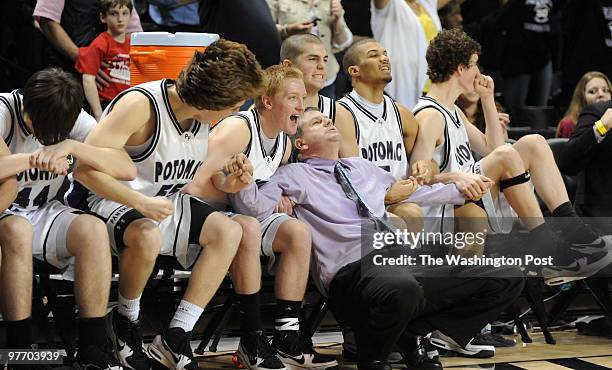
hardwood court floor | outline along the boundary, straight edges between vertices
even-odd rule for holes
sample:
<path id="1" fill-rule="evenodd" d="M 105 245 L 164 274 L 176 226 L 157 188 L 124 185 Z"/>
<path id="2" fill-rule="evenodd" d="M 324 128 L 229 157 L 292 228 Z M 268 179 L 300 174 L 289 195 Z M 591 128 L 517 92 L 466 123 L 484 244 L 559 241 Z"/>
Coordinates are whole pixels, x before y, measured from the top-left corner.
<path id="1" fill-rule="evenodd" d="M 496 356 L 490 359 L 471 359 L 456 357 L 442 359 L 445 369 L 460 370 L 488 369 L 503 370 L 565 370 L 569 369 L 580 370 L 589 370 L 612 369 L 612 339 L 579 335 L 574 332 L 553 332 L 558 343 L 554 345 L 546 344 L 541 334 L 532 333 L 533 343 L 523 345 L 517 335 L 517 346 L 513 348 L 498 348 Z M 199 366 L 204 369 L 235 369 L 231 361 L 233 352 L 224 352 L 224 354 L 218 354 L 206 353 L 204 357 L 200 357 Z M 320 352 L 341 356 L 341 345 L 336 343 L 330 343 L 326 345 L 317 343 Z M 356 365 L 352 363 L 340 363 L 340 369 L 357 369 Z M 405 369 L 404 365 L 394 365 L 394 369 Z"/>

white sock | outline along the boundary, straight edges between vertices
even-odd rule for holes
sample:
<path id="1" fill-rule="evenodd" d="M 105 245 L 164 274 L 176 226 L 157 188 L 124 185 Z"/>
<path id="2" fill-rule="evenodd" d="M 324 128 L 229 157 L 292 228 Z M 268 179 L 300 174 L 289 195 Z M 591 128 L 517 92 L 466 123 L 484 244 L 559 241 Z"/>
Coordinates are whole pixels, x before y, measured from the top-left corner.
<path id="1" fill-rule="evenodd" d="M 179 307 L 178 307 L 172 320 L 170 323 L 169 328 L 173 328 L 177 327 L 181 328 L 186 332 L 192 331 L 195 325 L 203 312 L 203 308 L 184 300 L 181 300 Z"/>
<path id="2" fill-rule="evenodd" d="M 134 299 L 128 299 L 124 297 L 119 292 L 118 299 L 118 311 L 121 315 L 125 317 L 131 321 L 135 321 L 138 320 L 140 308 L 140 302 L 141 296 Z"/>

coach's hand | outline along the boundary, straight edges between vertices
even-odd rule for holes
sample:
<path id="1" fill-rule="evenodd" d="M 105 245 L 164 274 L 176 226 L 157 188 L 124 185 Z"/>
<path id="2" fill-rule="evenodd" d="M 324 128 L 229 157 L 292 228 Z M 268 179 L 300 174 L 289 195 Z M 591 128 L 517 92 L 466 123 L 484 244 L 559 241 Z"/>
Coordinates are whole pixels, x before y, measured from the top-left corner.
<path id="1" fill-rule="evenodd" d="M 136 209 L 146 217 L 155 221 L 161 221 L 171 215 L 174 211 L 174 207 L 172 202 L 165 197 L 161 196 L 151 197 L 142 195 L 142 196 Z"/>
<path id="2" fill-rule="evenodd" d="M 474 200 L 479 200 L 489 189 L 494 183 L 494 182 L 485 176 L 480 175 L 471 173 L 455 173 L 453 181 L 457 188 L 467 199 Z"/>
<path id="3" fill-rule="evenodd" d="M 607 130 L 611 130 L 612 128 L 612 108 L 608 108 L 605 112 L 601 118 L 602 125 L 603 124 L 606 128 Z"/>
<path id="4" fill-rule="evenodd" d="M 294 214 L 293 213 L 293 209 L 294 203 L 287 196 L 283 195 L 280 199 L 278 203 L 275 208 L 275 213 L 284 213 L 288 215 Z"/>
<path id="5" fill-rule="evenodd" d="M 474 81 L 474 88 L 476 93 L 482 98 L 493 97 L 494 95 L 494 83 L 493 79 L 489 76 L 485 75 L 481 75 L 476 77 Z"/>
<path id="6" fill-rule="evenodd" d="M 394 204 L 402 201 L 408 198 L 416 191 L 419 186 L 417 178 L 412 177 L 405 180 L 400 180 L 393 183 L 387 192 L 385 196 L 385 204 Z"/>

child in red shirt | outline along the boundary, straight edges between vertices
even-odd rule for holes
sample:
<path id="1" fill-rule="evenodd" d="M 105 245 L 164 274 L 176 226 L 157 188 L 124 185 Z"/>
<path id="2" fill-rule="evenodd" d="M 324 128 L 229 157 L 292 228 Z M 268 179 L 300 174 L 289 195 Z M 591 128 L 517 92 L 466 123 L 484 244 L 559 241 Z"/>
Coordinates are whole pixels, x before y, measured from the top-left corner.
<path id="1" fill-rule="evenodd" d="M 83 74 L 83 84 L 85 95 L 96 120 L 100 119 L 102 112 L 102 106 L 106 104 L 122 91 L 130 87 L 129 53 L 130 49 L 130 41 L 126 34 L 126 30 L 133 7 L 132 0 L 100 0 L 100 20 L 107 25 L 107 31 L 102 33 L 87 47 L 80 48 L 75 68 Z M 95 76 L 103 63 L 109 66 L 103 69 L 111 79 L 111 83 L 100 91 L 98 91 L 95 80 Z"/>

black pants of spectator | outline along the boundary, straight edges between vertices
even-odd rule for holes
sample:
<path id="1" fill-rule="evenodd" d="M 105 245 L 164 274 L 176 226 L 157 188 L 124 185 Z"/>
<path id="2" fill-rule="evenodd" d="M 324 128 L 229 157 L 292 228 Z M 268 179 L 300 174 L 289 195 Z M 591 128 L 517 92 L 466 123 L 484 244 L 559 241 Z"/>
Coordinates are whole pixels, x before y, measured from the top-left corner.
<path id="1" fill-rule="evenodd" d="M 359 261 L 343 266 L 332 280 L 329 293 L 329 305 L 337 320 L 343 325 L 352 327 L 355 331 L 359 363 L 375 360 L 384 360 L 397 344 L 400 353 L 411 350 L 404 345 L 414 340 L 414 336 L 423 335 L 435 330 L 440 330 L 464 347 L 486 324 L 495 320 L 502 311 L 518 297 L 523 287 L 523 278 L 514 270 L 505 272 L 487 267 L 472 267 L 458 271 L 458 267 L 428 267 L 426 273 L 420 274 L 408 267 L 395 267 L 367 266 Z M 393 249 L 381 253 L 393 257 Z M 435 278 L 430 272 L 435 269 Z"/>

